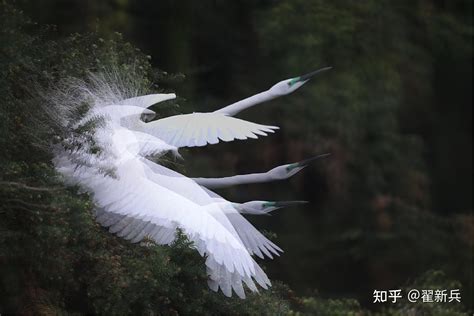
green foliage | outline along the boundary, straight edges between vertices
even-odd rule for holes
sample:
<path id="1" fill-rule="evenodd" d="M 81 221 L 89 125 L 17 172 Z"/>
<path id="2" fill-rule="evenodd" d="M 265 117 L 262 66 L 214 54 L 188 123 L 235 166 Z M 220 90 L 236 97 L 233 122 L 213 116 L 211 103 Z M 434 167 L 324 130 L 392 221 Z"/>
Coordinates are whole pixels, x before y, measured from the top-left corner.
<path id="1" fill-rule="evenodd" d="M 302 307 L 301 312 L 294 312 L 293 315 L 332 315 L 357 316 L 362 315 L 363 312 L 359 304 L 356 300 L 352 299 L 340 299 L 336 300 L 332 299 L 324 299 L 312 297 L 308 298 L 302 298 Z"/>
<path id="2" fill-rule="evenodd" d="M 403 297 L 394 304 L 388 303 L 382 307 L 375 304 L 374 307 L 381 309 L 377 311 L 369 311 L 362 308 L 356 300 L 352 299 L 323 299 L 317 296 L 300 299 L 293 306 L 298 307 L 291 311 L 290 315 L 329 315 L 352 316 L 400 316 L 404 315 L 417 316 L 422 316 L 426 315 L 435 316 L 456 316 L 467 315 L 462 304 L 454 302 L 454 303 L 443 302 L 423 303 L 421 299 L 414 303 L 409 302 L 406 297 L 406 293 L 411 289 L 424 290 L 430 290 L 445 289 L 449 292 L 450 289 L 457 289 L 461 288 L 460 282 L 449 279 L 443 272 L 432 270 L 423 274 L 418 278 L 409 284 L 402 288 Z"/>
<path id="3" fill-rule="evenodd" d="M 134 74 L 120 78 L 133 79 L 129 83 L 144 93 L 153 87 L 152 83 L 163 74 L 152 71 L 148 58 L 123 40 L 117 33 L 113 39 L 104 40 L 94 34 L 86 35 L 75 34 L 63 40 L 54 41 L 47 38 L 47 30 L 37 35 L 33 24 L 12 6 L 1 4 L 0 19 L 4 25 L 0 33 L 0 42 L 9 44 L 1 50 L 2 75 L 0 84 L 4 98 L 1 105 L 2 125 L 2 143 L 0 183 L 1 216 L 0 227 L 0 312 L 34 314 L 64 313 L 120 315 L 125 314 L 201 314 L 222 313 L 261 314 L 265 313 L 277 315 L 289 308 L 274 290 L 251 296 L 244 303 L 238 298 L 229 299 L 210 291 L 207 287 L 204 261 L 181 233 L 171 247 L 156 246 L 150 241 L 135 246 L 110 234 L 95 222 L 90 198 L 73 188 L 65 188 L 56 174 L 50 161 L 52 157 L 46 144 L 58 133 L 55 122 L 41 112 L 43 107 L 33 105 L 33 101 L 44 100 L 39 94 L 70 76 L 86 79 L 89 73 L 112 69 L 119 74 Z M 90 122 L 81 133 L 93 129 L 96 122 Z"/>
<path id="4" fill-rule="evenodd" d="M 466 57 L 472 56 L 472 25 L 437 7 L 430 1 L 395 2 L 391 1 L 322 1 L 286 0 L 259 12 L 256 18 L 265 69 L 273 72 L 270 77 L 283 79 L 286 74 L 300 74 L 325 66 L 334 66 L 333 70 L 317 76 L 287 100 L 277 99 L 272 105 L 276 110 L 267 112 L 275 122 L 282 122 L 283 146 L 278 152 L 291 148 L 294 156 L 305 157 L 314 153 L 329 152 L 333 153 L 318 173 L 304 183 L 307 197 L 311 199 L 322 188 L 324 196 L 318 195 L 320 208 L 300 219 L 291 211 L 278 216 L 290 227 L 308 226 L 308 234 L 290 238 L 285 249 L 298 249 L 297 256 L 301 259 L 295 268 L 292 258 L 280 258 L 284 265 L 291 265 L 296 273 L 311 276 L 320 289 L 338 291 L 342 288 L 357 288 L 359 293 L 369 293 L 380 284 L 399 284 L 429 269 L 442 269 L 452 276 L 463 281 L 467 297 L 472 297 L 472 241 L 459 233 L 469 226 L 469 214 L 463 221 L 434 213 L 436 196 L 432 196 L 434 179 L 430 177 L 431 152 L 426 148 L 437 95 L 435 78 L 444 57 L 455 55 L 453 63 L 467 65 Z M 432 128 L 435 132 L 447 123 L 442 120 Z M 470 150 L 462 147 L 460 157 Z M 448 102 L 441 107 L 459 106 Z M 450 78 L 457 77 L 456 73 L 446 73 Z M 412 126 L 427 126 L 419 131 Z M 368 300 L 366 294 L 358 299 Z M 318 240 L 312 244 L 304 240 Z M 450 139 L 456 142 L 454 134 Z"/>
<path id="5" fill-rule="evenodd" d="M 450 303 L 448 302 L 439 303 L 435 302 L 429 303 L 424 303 L 421 299 L 414 303 L 409 302 L 406 298 L 397 302 L 394 307 L 385 308 L 382 312 L 375 314 L 377 315 L 398 316 L 407 315 L 420 316 L 424 315 L 441 316 L 457 316 L 468 315 L 463 309 L 463 304 L 455 302 Z M 411 289 L 416 289 L 420 291 L 425 290 L 447 290 L 447 292 L 452 289 L 461 289 L 461 294 L 462 291 L 460 282 L 451 280 L 441 271 L 428 271 L 418 278 L 411 284 L 403 289 L 404 293 L 408 293 Z"/>
<path id="6" fill-rule="evenodd" d="M 125 41 L 120 34 L 74 34 L 58 40 L 54 28 L 40 26 L 27 19 L 20 11 L 0 0 L 0 95 L 0 281 L 0 313 L 51 314 L 120 314 L 364 315 L 462 315 L 463 306 L 444 304 L 421 305 L 404 302 L 371 313 L 360 306 L 374 287 L 404 284 L 408 273 L 413 277 L 430 268 L 442 269 L 462 282 L 465 305 L 472 296 L 472 246 L 469 242 L 469 217 L 443 219 L 431 212 L 430 182 L 425 165 L 423 140 L 409 128 L 411 116 L 403 116 L 408 107 L 423 117 L 433 97 L 433 86 L 429 83 L 434 71 L 432 50 L 441 54 L 448 45 L 453 55 L 463 57 L 473 52 L 466 39 L 473 30 L 448 14 L 435 14 L 422 5 L 384 1 L 353 2 L 281 1 L 258 13 L 256 34 L 263 52 L 253 57 L 265 67 L 265 76 L 236 69 L 241 83 L 233 91 L 237 97 L 252 92 L 256 84 L 303 73 L 317 66 L 332 65 L 337 67 L 322 80 L 317 78 L 292 96 L 290 105 L 276 99 L 267 121 L 283 122 L 281 137 L 274 145 L 281 154 L 296 149 L 280 158 L 289 161 L 319 152 L 329 151 L 334 153 L 325 170 L 313 178 L 322 178 L 327 191 L 319 213 L 303 216 L 295 211 L 274 216 L 291 228 L 300 227 L 301 234 L 288 234 L 280 239 L 293 254 L 280 257 L 276 264 L 290 266 L 288 273 L 324 289 L 326 298 L 331 291 L 359 287 L 356 299 L 327 299 L 317 295 L 300 299 L 282 283 L 275 282 L 270 290 L 251 295 L 244 301 L 208 291 L 203 260 L 180 233 L 172 247 L 156 246 L 150 240 L 135 246 L 110 234 L 95 222 L 90 198 L 74 188 L 65 188 L 53 169 L 48 145 L 61 131 L 45 112 L 44 92 L 58 86 L 69 76 L 88 80 L 88 74 L 114 70 L 125 83 L 140 93 L 158 91 L 156 84 L 180 79 L 151 67 L 150 58 Z M 439 272 L 430 272 L 406 288 L 448 288 L 459 285 Z M 92 121 L 76 132 L 83 133 L 93 129 L 98 122 Z M 170 101 L 165 112 L 174 113 L 178 104 Z M 308 196 L 313 197 L 316 187 L 305 183 Z M 246 56 L 236 48 L 229 58 Z M 217 55 L 227 53 L 228 48 L 220 44 Z M 86 104 L 75 113 L 80 118 L 87 108 Z M 207 10 L 199 22 L 210 21 Z M 246 150 L 246 158 L 252 158 L 252 150 Z M 343 296 L 354 297 L 353 292 Z"/>

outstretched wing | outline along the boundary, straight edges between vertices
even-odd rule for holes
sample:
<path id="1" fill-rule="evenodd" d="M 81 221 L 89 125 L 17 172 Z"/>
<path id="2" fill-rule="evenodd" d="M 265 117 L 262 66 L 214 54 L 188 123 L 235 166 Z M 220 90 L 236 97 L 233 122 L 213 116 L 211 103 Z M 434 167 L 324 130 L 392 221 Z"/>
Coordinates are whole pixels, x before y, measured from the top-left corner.
<path id="1" fill-rule="evenodd" d="M 201 187 L 206 191 L 208 195 L 216 201 L 223 201 L 227 202 L 222 207 L 228 219 L 238 234 L 241 240 L 252 256 L 254 254 L 263 259 L 265 254 L 269 258 L 273 259 L 272 253 L 279 256 L 279 252 L 283 252 L 283 250 L 268 239 L 262 234 L 244 217 L 228 202 L 218 194 L 202 186 Z"/>
<path id="2" fill-rule="evenodd" d="M 118 143 L 121 145 L 115 147 L 122 147 L 122 150 L 125 150 L 135 156 L 140 156 L 144 157 L 149 156 L 158 156 L 168 152 L 172 152 L 175 157 L 181 157 L 179 153 L 177 148 L 168 144 L 161 140 L 151 135 L 144 133 L 136 131 L 132 131 L 121 128 L 114 130 L 112 134 L 112 139 L 116 145 Z"/>
<path id="3" fill-rule="evenodd" d="M 120 105 L 127 105 L 139 107 L 143 108 L 147 108 L 157 103 L 176 98 L 176 96 L 173 92 L 169 94 L 152 94 L 134 97 L 132 98 L 125 99 L 119 102 Z"/>
<path id="4" fill-rule="evenodd" d="M 171 145 L 178 147 L 189 147 L 204 146 L 208 144 L 216 144 L 220 140 L 227 142 L 237 139 L 242 140 L 249 138 L 258 138 L 258 135 L 265 136 L 269 133 L 273 133 L 279 127 L 262 125 L 231 117 L 218 113 L 193 113 L 173 116 L 146 123 L 140 124 L 139 129 L 143 132 L 150 134 L 161 139 Z"/>
<path id="5" fill-rule="evenodd" d="M 85 168 L 75 166 L 66 159 L 57 158 L 56 163 L 57 170 L 74 179 L 87 188 L 93 195 L 94 202 L 101 208 L 98 214 L 98 221 L 115 233 L 124 238 L 138 241 L 146 235 L 158 243 L 163 244 L 170 244 L 174 239 L 175 228 L 180 228 L 194 244 L 201 255 L 206 256 L 206 264 L 210 278 L 209 284 L 214 291 L 220 287 L 226 296 L 231 296 L 233 289 L 240 297 L 244 297 L 243 282 L 252 290 L 257 290 L 253 280 L 265 288 L 270 285 L 270 281 L 252 258 L 239 239 L 225 228 L 212 214 L 218 214 L 222 211 L 215 205 L 209 205 L 201 206 L 166 188 L 149 179 L 144 175 L 148 168 L 138 159 L 130 159 L 120 164 L 117 170 L 117 178 L 107 177 L 90 172 Z"/>
<path id="6" fill-rule="evenodd" d="M 220 208 L 221 212 L 212 215 L 231 232 L 240 239 L 250 254 L 254 254 L 263 259 L 265 254 L 268 258 L 273 258 L 272 254 L 277 255 L 284 251 L 268 239 L 262 234 L 245 218 L 227 201 L 215 193 L 203 187 L 196 184 L 193 180 L 165 167 L 144 159 L 144 163 L 151 169 L 147 176 L 151 179 L 160 177 L 158 181 L 171 190 L 200 205 L 214 204 Z"/>

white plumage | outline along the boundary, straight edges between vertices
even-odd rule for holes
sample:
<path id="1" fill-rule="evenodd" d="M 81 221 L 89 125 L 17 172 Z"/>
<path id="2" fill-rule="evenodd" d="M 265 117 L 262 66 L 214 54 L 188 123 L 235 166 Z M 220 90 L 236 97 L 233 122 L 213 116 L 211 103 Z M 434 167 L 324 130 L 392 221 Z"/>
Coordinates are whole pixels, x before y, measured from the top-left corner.
<path id="1" fill-rule="evenodd" d="M 235 140 L 244 140 L 250 138 L 256 139 L 259 136 L 265 136 L 269 133 L 273 133 L 279 127 L 262 125 L 235 118 L 219 113 L 193 113 L 191 114 L 177 115 L 147 123 L 142 122 L 136 127 L 137 129 L 155 136 L 176 147 L 191 147 L 204 146 L 208 144 L 215 144 L 221 141 L 227 142 Z"/>
<path id="2" fill-rule="evenodd" d="M 266 275 L 251 256 L 271 258 L 283 251 L 258 231 L 240 213 L 263 214 L 283 206 L 274 202 L 254 201 L 242 204 L 230 203 L 204 186 L 215 187 L 242 183 L 263 182 L 287 178 L 305 167 L 297 163 L 278 167 L 265 174 L 246 175 L 222 179 L 192 179 L 149 160 L 150 156 L 156 157 L 170 151 L 179 156 L 177 148 L 199 146 L 238 139 L 256 138 L 273 132 L 277 127 L 257 124 L 239 119 L 230 116 L 249 106 L 275 97 L 276 92 L 282 95 L 292 92 L 307 81 L 308 76 L 283 81 L 271 88 L 267 94 L 262 93 L 212 113 L 194 113 L 169 117 L 146 123 L 140 119 L 144 115 L 155 115 L 148 107 L 156 103 L 176 98 L 174 94 L 155 94 L 123 99 L 119 90 L 110 88 L 109 83 L 103 83 L 108 89 L 100 95 L 101 91 L 84 88 L 90 107 L 87 113 L 76 122 L 66 122 L 62 124 L 73 130 L 64 139 L 63 146 L 56 146 L 54 162 L 57 170 L 64 175 L 68 183 L 76 185 L 90 193 L 96 206 L 96 220 L 111 232 L 132 242 L 138 242 L 147 237 L 159 244 L 169 244 L 173 242 L 177 228 L 181 229 L 192 242 L 199 253 L 206 258 L 209 287 L 216 292 L 219 288 L 228 297 L 234 292 L 241 298 L 245 297 L 244 284 L 253 292 L 258 291 L 255 282 L 264 289 L 271 285 Z M 74 130 L 99 117 L 104 122 L 84 135 L 75 134 Z M 98 83 L 101 77 L 93 77 L 93 82 Z M 82 103 L 74 99 L 71 104 L 76 105 Z M 92 147 L 101 148 L 100 152 L 93 151 Z M 65 146 L 78 143 L 84 143 L 79 146 Z M 265 204 L 273 205 L 266 211 Z M 111 171 L 104 174 L 100 169 Z M 94 145 L 88 144 L 92 137 Z"/>
<path id="3" fill-rule="evenodd" d="M 71 182 L 79 185 L 90 192 L 97 207 L 97 220 L 112 232 L 123 238 L 137 242 L 148 236 L 159 244 L 169 244 L 174 240 L 176 229 L 180 228 L 194 244 L 199 253 L 207 256 L 206 262 L 211 288 L 215 290 L 219 288 L 229 297 L 234 290 L 241 298 L 245 297 L 242 281 L 252 290 L 256 290 L 255 281 L 265 289 L 270 285 L 270 281 L 251 256 L 247 248 L 249 243 L 241 240 L 240 236 L 252 228 L 255 235 L 255 245 L 273 245 L 245 220 L 229 203 L 225 204 L 226 212 L 233 211 L 231 221 L 223 209 L 224 204 L 215 202 L 204 189 L 192 180 L 144 158 L 152 154 L 160 154 L 166 151 L 177 151 L 175 147 L 152 135 L 126 128 L 121 124 L 130 125 L 134 119 L 139 127 L 139 116 L 145 109 L 132 105 L 109 105 L 91 109 L 82 121 L 95 117 L 102 117 L 106 124 L 95 131 L 96 140 L 111 159 L 114 176 L 106 176 L 85 165 L 77 165 L 72 157 L 81 152 L 59 151 L 54 161 L 57 169 Z M 235 215 L 240 217 L 243 224 L 235 225 Z M 272 251 L 279 248 L 273 246 Z"/>

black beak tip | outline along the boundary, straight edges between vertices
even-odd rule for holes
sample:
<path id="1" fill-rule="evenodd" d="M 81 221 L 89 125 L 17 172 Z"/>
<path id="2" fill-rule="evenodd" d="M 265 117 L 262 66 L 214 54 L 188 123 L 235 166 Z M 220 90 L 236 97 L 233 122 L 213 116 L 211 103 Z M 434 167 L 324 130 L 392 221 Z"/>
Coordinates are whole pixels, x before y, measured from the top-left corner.
<path id="1" fill-rule="evenodd" d="M 312 72 L 306 74 L 301 76 L 300 79 L 300 81 L 305 81 L 310 79 L 316 75 L 322 72 L 329 70 L 333 68 L 332 66 L 328 66 L 330 67 L 325 67 Z"/>
<path id="2" fill-rule="evenodd" d="M 331 155 L 331 153 L 325 153 L 327 154 L 323 154 L 313 157 L 307 159 L 299 162 L 298 164 L 301 168 L 302 167 L 306 166 L 312 162 L 321 158 L 323 158 L 327 157 Z"/>
<path id="3" fill-rule="evenodd" d="M 299 200 L 297 201 L 293 201 L 294 205 L 300 205 L 307 204 L 310 202 L 308 201 L 303 200 Z"/>
<path id="4" fill-rule="evenodd" d="M 300 205 L 310 203 L 307 201 L 284 201 L 280 202 L 275 202 L 275 206 L 278 207 L 287 207 Z"/>

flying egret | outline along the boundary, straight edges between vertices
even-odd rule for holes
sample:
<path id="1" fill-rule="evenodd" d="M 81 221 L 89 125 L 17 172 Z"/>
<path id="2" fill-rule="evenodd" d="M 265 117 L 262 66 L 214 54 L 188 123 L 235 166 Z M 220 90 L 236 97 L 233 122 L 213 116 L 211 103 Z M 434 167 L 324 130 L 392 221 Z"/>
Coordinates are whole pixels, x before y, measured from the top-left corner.
<path id="1" fill-rule="evenodd" d="M 243 140 L 250 138 L 258 138 L 258 136 L 265 136 L 269 133 L 273 133 L 278 127 L 257 124 L 232 117 L 236 114 L 248 108 L 267 101 L 292 93 L 318 74 L 331 69 L 331 67 L 325 67 L 301 76 L 284 80 L 277 83 L 267 90 L 222 108 L 216 111 L 204 113 L 197 112 L 189 114 L 181 114 L 160 119 L 146 123 L 142 121 L 137 121 L 135 125 L 128 126 L 129 128 L 142 131 L 149 134 L 153 135 L 171 145 L 178 147 L 189 147 L 204 146 L 208 144 L 216 144 L 221 140 L 225 142 L 232 141 L 236 139 Z M 125 105 L 132 105 L 140 107 L 147 108 L 154 104 L 175 98 L 175 94 L 153 94 L 123 100 L 119 103 Z"/>
<path id="2" fill-rule="evenodd" d="M 234 290 L 240 297 L 245 297 L 242 281 L 251 289 L 257 290 L 254 281 L 264 288 L 269 286 L 270 282 L 265 274 L 251 257 L 252 253 L 246 247 L 256 247 L 255 252 L 259 254 L 263 253 L 270 257 L 270 252 L 277 254 L 280 249 L 262 235 L 235 210 L 234 215 L 240 216 L 239 226 L 232 224 L 220 206 L 197 183 L 183 176 L 171 177 L 164 175 L 164 171 L 172 172 L 144 158 L 141 154 L 141 146 L 132 146 L 139 143 L 136 132 L 123 128 L 120 124 L 122 117 L 104 115 L 107 124 L 96 131 L 97 139 L 101 147 L 114 157 L 113 164 L 115 171 L 115 177 L 108 177 L 97 173 L 87 165 L 78 165 L 71 159 L 68 150 L 58 153 L 54 161 L 57 169 L 73 183 L 81 186 L 93 195 L 93 200 L 98 207 L 97 220 L 119 236 L 136 241 L 140 240 L 146 235 L 159 244 L 169 244 L 174 240 L 176 228 L 181 228 L 202 256 L 206 255 L 206 262 L 211 288 L 215 290 L 219 288 L 229 297 Z M 163 150 L 174 150 L 170 145 L 163 143 Z M 252 239 L 245 242 L 240 239 L 241 235 Z M 239 234 L 236 228 L 245 229 Z"/>
<path id="3" fill-rule="evenodd" d="M 264 102 L 269 101 L 278 97 L 286 95 L 291 93 L 298 89 L 312 78 L 318 74 L 325 71 L 332 69 L 332 67 L 325 67 L 298 77 L 288 79 L 281 81 L 274 85 L 269 89 L 265 91 L 252 96 L 227 106 L 214 112 L 215 113 L 222 113 L 231 116 L 233 116 L 242 111 L 248 108 Z"/>
<path id="4" fill-rule="evenodd" d="M 274 127 L 261 125 L 229 117 L 251 104 L 256 104 L 269 99 L 260 97 L 240 104 L 226 107 L 229 111 L 210 113 L 196 113 L 168 118 L 146 123 L 140 119 L 144 116 L 154 116 L 154 112 L 147 109 L 150 105 L 174 98 L 175 94 L 154 94 L 119 100 L 115 96 L 103 98 L 97 97 L 92 98 L 91 107 L 84 117 L 77 122 L 66 122 L 65 127 L 77 128 L 96 118 L 102 118 L 105 124 L 99 124 L 93 132 L 94 141 L 101 151 L 91 150 L 83 135 L 72 133 L 65 138 L 63 142 L 83 142 L 83 146 L 71 149 L 66 146 L 56 145 L 54 162 L 56 169 L 63 174 L 69 183 L 78 185 L 91 194 L 96 207 L 96 219 L 112 233 L 136 243 L 147 237 L 159 244 L 169 244 L 174 241 L 176 229 L 181 229 L 191 241 L 200 254 L 206 257 L 206 266 L 209 276 L 208 285 L 214 291 L 220 290 L 228 297 L 234 292 L 241 298 L 245 298 L 244 283 L 253 293 L 258 291 L 255 283 L 266 289 L 271 284 L 267 276 L 251 256 L 272 258 L 283 250 L 264 236 L 244 218 L 242 214 L 264 215 L 278 208 L 300 204 L 305 201 L 251 201 L 243 203 L 229 202 L 209 189 L 247 183 L 265 182 L 285 179 L 297 173 L 311 162 L 326 155 L 317 156 L 301 162 L 279 166 L 265 173 L 244 175 L 222 178 L 190 178 L 150 160 L 150 156 L 160 156 L 167 152 L 178 154 L 178 148 L 185 146 L 199 146 L 224 140 L 243 139 L 274 130 Z M 307 75 L 282 81 L 268 91 L 278 90 L 282 96 L 284 84 L 288 86 L 287 91 L 293 92 L 318 72 L 314 72 Z M 113 171 L 113 175 L 103 174 L 97 171 L 96 165 L 108 165 Z M 89 95 L 95 89 L 85 89 Z"/>
<path id="5" fill-rule="evenodd" d="M 306 167 L 312 162 L 318 159 L 329 156 L 331 154 L 323 154 L 298 162 L 284 165 L 276 167 L 264 173 L 257 173 L 218 178 L 193 178 L 194 181 L 201 185 L 210 189 L 221 188 L 243 184 L 262 183 L 286 179 L 294 175 Z"/>

